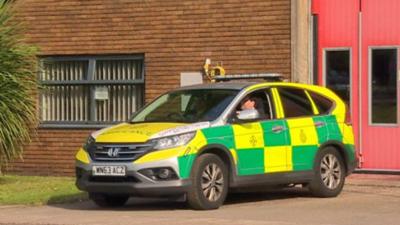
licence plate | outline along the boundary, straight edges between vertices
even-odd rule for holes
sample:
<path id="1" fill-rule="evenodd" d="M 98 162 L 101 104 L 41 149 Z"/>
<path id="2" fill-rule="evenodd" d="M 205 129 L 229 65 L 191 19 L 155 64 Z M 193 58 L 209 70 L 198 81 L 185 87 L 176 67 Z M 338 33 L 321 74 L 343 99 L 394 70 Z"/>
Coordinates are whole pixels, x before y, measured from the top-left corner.
<path id="1" fill-rule="evenodd" d="M 125 166 L 93 166 L 92 168 L 92 172 L 93 176 L 125 176 L 126 174 L 126 170 Z"/>

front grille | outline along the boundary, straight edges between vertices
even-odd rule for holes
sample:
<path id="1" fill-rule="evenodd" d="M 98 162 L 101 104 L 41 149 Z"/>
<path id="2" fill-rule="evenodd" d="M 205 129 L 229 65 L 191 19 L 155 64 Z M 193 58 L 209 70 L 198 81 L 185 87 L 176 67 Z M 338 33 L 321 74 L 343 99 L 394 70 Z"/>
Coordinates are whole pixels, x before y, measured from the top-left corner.
<path id="1" fill-rule="evenodd" d="M 143 143 L 144 144 L 135 144 L 119 145 L 101 144 L 97 144 L 90 149 L 89 152 L 92 159 L 96 161 L 132 161 L 136 159 L 150 150 L 151 150 L 152 146 L 151 144 L 147 144 Z"/>

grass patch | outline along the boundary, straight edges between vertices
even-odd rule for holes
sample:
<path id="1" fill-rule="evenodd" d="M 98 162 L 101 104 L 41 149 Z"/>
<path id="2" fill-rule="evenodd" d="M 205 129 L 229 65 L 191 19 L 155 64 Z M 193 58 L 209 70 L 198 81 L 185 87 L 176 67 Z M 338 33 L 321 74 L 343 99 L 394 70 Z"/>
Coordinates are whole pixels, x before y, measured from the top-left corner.
<path id="1" fill-rule="evenodd" d="M 70 177 L 50 177 L 28 176 L 22 176 L 7 175 L 3 176 L 0 176 L 0 205 L 22 204 L 25 205 L 40 205 L 47 204 L 66 203 L 80 201 L 88 199 L 86 193 L 79 191 L 75 186 L 75 179 Z"/>

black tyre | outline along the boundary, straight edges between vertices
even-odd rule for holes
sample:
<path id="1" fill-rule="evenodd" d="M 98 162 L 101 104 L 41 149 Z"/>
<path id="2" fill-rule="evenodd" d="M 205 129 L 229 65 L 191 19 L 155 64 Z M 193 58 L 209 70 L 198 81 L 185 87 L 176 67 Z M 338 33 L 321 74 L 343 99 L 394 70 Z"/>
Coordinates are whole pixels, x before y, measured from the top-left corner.
<path id="1" fill-rule="evenodd" d="M 112 195 L 96 193 L 89 193 L 89 198 L 94 201 L 95 204 L 101 207 L 120 207 L 124 205 L 127 201 L 129 198 L 129 196 L 127 195 Z"/>
<path id="2" fill-rule="evenodd" d="M 335 197 L 340 194 L 343 188 L 345 181 L 345 177 L 346 171 L 343 159 L 339 153 L 336 148 L 328 146 L 324 148 L 319 151 L 316 157 L 314 167 L 314 177 L 313 181 L 309 185 L 309 189 L 314 196 L 319 197 Z"/>
<path id="3" fill-rule="evenodd" d="M 205 210 L 216 209 L 220 207 L 224 202 L 227 196 L 229 180 L 227 167 L 223 161 L 216 155 L 207 153 L 199 156 L 194 163 L 193 168 L 191 175 L 192 185 L 187 195 L 187 200 L 189 205 L 194 209 L 201 210 Z"/>

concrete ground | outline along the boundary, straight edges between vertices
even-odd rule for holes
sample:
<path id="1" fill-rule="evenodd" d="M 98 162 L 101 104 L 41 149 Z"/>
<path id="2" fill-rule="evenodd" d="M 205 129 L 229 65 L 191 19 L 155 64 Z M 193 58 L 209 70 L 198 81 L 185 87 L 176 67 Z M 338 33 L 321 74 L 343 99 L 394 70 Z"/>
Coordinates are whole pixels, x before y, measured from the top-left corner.
<path id="1" fill-rule="evenodd" d="M 153 199 L 131 199 L 125 207 L 118 209 L 100 209 L 90 202 L 85 202 L 70 204 L 31 207 L 21 206 L 0 206 L 0 224 L 17 225 L 87 225 L 108 224 L 112 225 L 127 224 L 139 224 L 143 225 L 154 224 L 195 225 L 199 224 L 228 225 L 257 225 L 261 224 L 274 225 L 400 225 L 400 176 L 354 174 L 347 179 L 345 187 L 341 195 L 337 198 L 323 199 L 310 197 L 303 189 L 295 189 L 271 192 L 234 194 L 230 196 L 224 206 L 218 210 L 208 211 L 194 211 L 189 209 L 181 202 Z"/>

